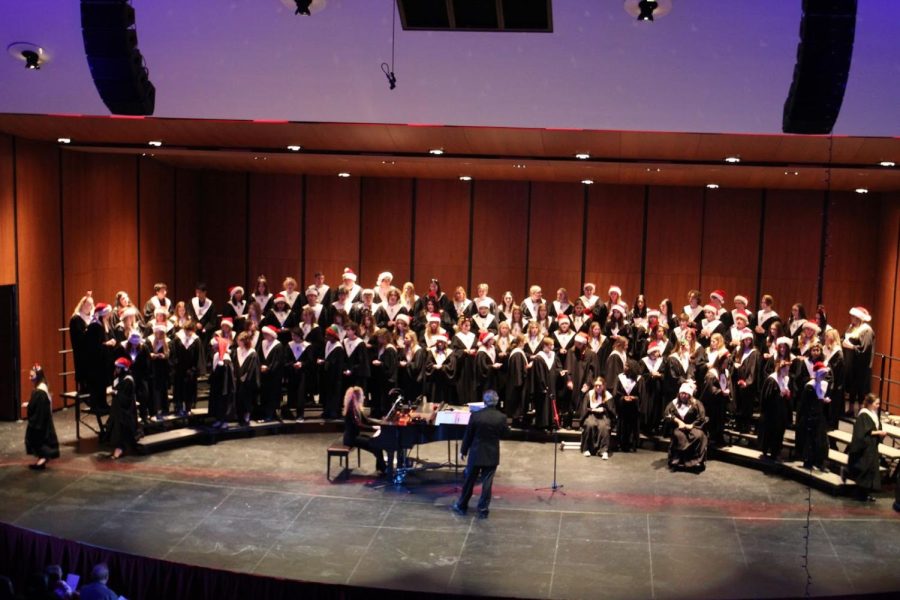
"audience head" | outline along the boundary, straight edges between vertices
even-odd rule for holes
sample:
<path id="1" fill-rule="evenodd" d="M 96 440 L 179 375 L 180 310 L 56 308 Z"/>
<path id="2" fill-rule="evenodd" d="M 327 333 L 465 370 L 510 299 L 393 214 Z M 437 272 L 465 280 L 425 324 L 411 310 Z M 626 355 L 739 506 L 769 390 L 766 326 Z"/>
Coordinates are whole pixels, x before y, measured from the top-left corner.
<path id="1" fill-rule="evenodd" d="M 93 582 L 105 584 L 109 581 L 109 571 L 108 566 L 104 563 L 99 563 L 93 567 L 90 576 L 91 581 Z"/>
<path id="2" fill-rule="evenodd" d="M 482 397 L 484 403 L 487 407 L 491 407 L 496 406 L 499 400 L 499 396 L 497 392 L 493 390 L 486 390 Z"/>

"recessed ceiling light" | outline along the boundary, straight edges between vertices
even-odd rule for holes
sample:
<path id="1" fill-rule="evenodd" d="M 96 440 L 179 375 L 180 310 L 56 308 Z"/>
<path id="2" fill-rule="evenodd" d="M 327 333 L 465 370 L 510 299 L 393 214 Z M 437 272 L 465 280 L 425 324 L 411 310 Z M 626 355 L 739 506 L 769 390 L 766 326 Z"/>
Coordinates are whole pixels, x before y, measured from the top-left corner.
<path id="1" fill-rule="evenodd" d="M 384 165 L 394 165 L 395 163 L 395 161 L 382 160 L 381 163 Z"/>
<path id="2" fill-rule="evenodd" d="M 649 172 L 660 172 L 661 170 L 661 168 L 646 168 L 646 171 Z"/>
<path id="3" fill-rule="evenodd" d="M 588 153 L 576 153 L 574 158 L 581 160 L 586 160 L 590 158 L 590 154 Z"/>
<path id="4" fill-rule="evenodd" d="M 719 187 L 719 185 L 715 183 L 710 183 L 705 186 L 709 189 L 718 189 Z"/>
<path id="5" fill-rule="evenodd" d="M 156 140 L 152 140 L 148 142 L 149 145 L 153 147 L 161 147 L 162 145 L 162 141 Z"/>
<path id="6" fill-rule="evenodd" d="M 65 137 L 61 137 L 57 139 L 57 142 L 61 144 L 70 144 L 71 142 L 71 138 Z"/>
<path id="7" fill-rule="evenodd" d="M 797 171 L 784 171 L 784 174 L 787 175 L 795 176 L 799 175 L 799 172 Z"/>
<path id="8" fill-rule="evenodd" d="M 348 178 L 350 177 L 350 173 L 348 172 L 339 172 L 338 175 L 338 177 L 343 178 Z"/>
<path id="9" fill-rule="evenodd" d="M 459 179 L 461 181 L 471 181 L 472 179 L 472 177 L 467 175 L 462 175 L 464 176 L 460 176 Z"/>
<path id="10" fill-rule="evenodd" d="M 896 163 L 893 161 L 882 161 L 878 164 L 883 167 L 895 167 Z"/>
<path id="11" fill-rule="evenodd" d="M 524 164 L 514 164 L 513 167 L 517 169 L 522 169 L 526 168 L 526 165 Z"/>
<path id="12" fill-rule="evenodd" d="M 736 156 L 729 156 L 724 159 L 726 163 L 732 164 L 736 164 L 741 162 L 741 161 L 740 157 Z"/>
<path id="13" fill-rule="evenodd" d="M 303 148 L 299 145 L 288 145 L 287 148 L 289 151 L 296 152 L 300 151 Z"/>
<path id="14" fill-rule="evenodd" d="M 585 185 L 591 185 L 595 182 L 593 180 L 589 179 L 583 179 L 585 180 L 581 180 L 581 183 Z"/>
<path id="15" fill-rule="evenodd" d="M 856 188 L 855 191 L 858 194 L 866 194 L 870 191 L 868 189 L 864 188 Z"/>
<path id="16" fill-rule="evenodd" d="M 442 155 L 444 152 L 444 150 L 440 148 L 429 149 L 429 154 L 433 155 L 438 156 Z"/>

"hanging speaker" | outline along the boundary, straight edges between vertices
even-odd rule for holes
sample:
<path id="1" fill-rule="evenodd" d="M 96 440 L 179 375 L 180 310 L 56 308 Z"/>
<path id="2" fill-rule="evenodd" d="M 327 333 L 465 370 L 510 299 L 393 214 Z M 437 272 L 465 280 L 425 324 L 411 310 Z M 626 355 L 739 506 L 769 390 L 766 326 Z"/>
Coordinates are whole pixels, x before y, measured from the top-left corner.
<path id="1" fill-rule="evenodd" d="M 81 18 L 84 46 L 92 78 L 103 102 L 113 114 L 136 115 L 152 115 L 155 107 L 155 89 L 150 80 L 144 59 L 139 50 L 135 25 L 135 12 L 128 0 L 81 0 Z"/>
<path id="2" fill-rule="evenodd" d="M 804 0 L 796 62 L 792 82 L 783 112 L 783 131 L 787 133 L 810 134 L 830 134 L 839 114 L 845 91 L 850 69 L 855 32 L 857 0 Z"/>

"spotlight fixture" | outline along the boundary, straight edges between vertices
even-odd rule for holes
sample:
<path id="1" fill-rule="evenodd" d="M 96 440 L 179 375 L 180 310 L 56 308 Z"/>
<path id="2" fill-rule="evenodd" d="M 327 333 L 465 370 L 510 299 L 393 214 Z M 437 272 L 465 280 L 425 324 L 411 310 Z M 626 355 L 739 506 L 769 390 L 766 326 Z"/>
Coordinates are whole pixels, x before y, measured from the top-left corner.
<path id="1" fill-rule="evenodd" d="M 39 55 L 35 52 L 31 50 L 26 50 L 21 53 L 26 63 L 26 68 L 30 70 L 40 70 L 40 59 Z"/>
<path id="2" fill-rule="evenodd" d="M 336 175 L 341 178 L 348 178 L 350 177 L 350 173 L 348 172 L 340 172 Z"/>
<path id="3" fill-rule="evenodd" d="M 581 160 L 586 160 L 590 158 L 590 154 L 588 153 L 576 153 L 574 158 Z"/>
<path id="4" fill-rule="evenodd" d="M 58 143 L 63 144 L 70 144 L 72 140 L 70 139 L 72 138 L 64 137 L 59 137 L 57 140 Z"/>
<path id="5" fill-rule="evenodd" d="M 883 167 L 895 167 L 896 163 L 893 161 L 882 161 L 878 164 Z"/>
<path id="6" fill-rule="evenodd" d="M 152 140 L 148 142 L 149 145 L 153 147 L 161 147 L 163 143 L 159 140 Z"/>
<path id="7" fill-rule="evenodd" d="M 741 161 L 740 157 L 736 156 L 728 156 L 723 160 L 727 163 L 732 164 L 736 164 L 741 162 Z"/>
<path id="8" fill-rule="evenodd" d="M 287 148 L 290 151 L 295 152 L 299 152 L 302 148 L 301 146 L 297 145 L 288 145 Z"/>
<path id="9" fill-rule="evenodd" d="M 720 186 L 716 183 L 710 183 L 705 186 L 709 189 L 718 189 L 719 187 Z"/>
<path id="10" fill-rule="evenodd" d="M 581 180 L 581 183 L 585 185 L 591 185 L 595 182 L 593 180 L 589 179 L 585 179 Z"/>
<path id="11" fill-rule="evenodd" d="M 671 0 L 625 0 L 624 5 L 624 10 L 630 15 L 640 22 L 652 22 L 656 19 L 664 16 L 670 12 L 672 4 Z"/>
<path id="12" fill-rule="evenodd" d="M 310 10 L 311 0 L 295 0 L 296 8 L 295 14 L 299 15 L 310 16 L 311 14 Z"/>
<path id="13" fill-rule="evenodd" d="M 326 4 L 326 0 L 281 0 L 281 3 L 286 7 L 293 10 L 295 15 L 305 16 L 309 16 L 322 10 Z"/>
<path id="14" fill-rule="evenodd" d="M 435 156 L 439 156 L 444 154 L 444 150 L 441 148 L 434 148 L 428 150 L 428 153 Z"/>
<path id="15" fill-rule="evenodd" d="M 868 189 L 864 188 L 856 188 L 855 191 L 858 194 L 866 194 L 870 191 Z"/>
<path id="16" fill-rule="evenodd" d="M 461 181 L 471 181 L 472 179 L 472 177 L 467 175 L 462 175 L 464 176 L 460 176 L 459 179 Z"/>
<path id="17" fill-rule="evenodd" d="M 7 46 L 7 51 L 14 59 L 24 62 L 24 67 L 28 70 L 40 70 L 45 63 L 49 61 L 49 56 L 43 48 L 34 44 L 27 42 L 13 42 Z"/>

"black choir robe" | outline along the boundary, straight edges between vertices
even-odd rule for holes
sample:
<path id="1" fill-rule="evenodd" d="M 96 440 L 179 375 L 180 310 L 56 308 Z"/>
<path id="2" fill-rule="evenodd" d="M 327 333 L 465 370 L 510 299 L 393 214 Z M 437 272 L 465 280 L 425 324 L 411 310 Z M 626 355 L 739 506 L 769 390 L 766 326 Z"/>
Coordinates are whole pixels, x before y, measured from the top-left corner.
<path id="1" fill-rule="evenodd" d="M 323 362 L 318 365 L 318 375 L 320 402 L 323 408 L 323 419 L 338 419 L 342 411 L 343 395 L 343 383 L 346 358 L 346 353 L 343 346 L 339 341 L 329 340 L 326 344 L 321 358 Z"/>
<path id="2" fill-rule="evenodd" d="M 834 400 L 827 408 L 827 414 L 828 430 L 834 430 L 838 429 L 841 415 L 843 410 L 844 388 L 844 378 L 845 372 L 844 368 L 843 353 L 840 348 L 836 348 L 829 354 L 825 349 L 825 364 L 829 367 L 831 375 L 831 396 Z"/>
<path id="3" fill-rule="evenodd" d="M 761 310 L 756 313 L 756 325 L 761 328 L 763 332 L 759 334 L 754 328 L 755 347 L 761 352 L 767 352 L 767 341 L 769 329 L 774 322 L 780 320 L 779 315 L 774 311 L 763 311 Z"/>
<path id="4" fill-rule="evenodd" d="M 259 304 L 261 310 L 261 314 L 266 315 L 273 306 L 273 302 L 274 295 L 270 293 L 264 294 L 266 295 L 254 294 L 251 296 L 252 300 Z"/>
<path id="5" fill-rule="evenodd" d="M 640 387 L 639 408 L 641 425 L 646 433 L 654 433 L 660 428 L 666 401 L 663 394 L 666 371 L 666 360 L 661 356 L 654 361 L 645 356 L 638 363 L 638 370 L 642 383 Z"/>
<path id="6" fill-rule="evenodd" d="M 831 394 L 831 390 L 828 381 L 824 378 L 820 383 L 814 378 L 805 384 L 801 390 L 797 409 L 796 448 L 797 456 L 802 459 L 805 468 L 816 467 L 824 470 L 828 449 L 826 407 Z M 817 390 L 817 383 L 821 385 L 821 389 Z"/>
<path id="7" fill-rule="evenodd" d="M 702 377 L 698 382 L 700 386 L 700 393 L 699 398 L 704 407 L 708 421 L 708 436 L 716 445 L 725 445 L 724 434 L 726 415 L 730 403 L 732 388 L 732 363 L 730 353 L 723 349 L 719 351 L 711 361 L 707 353 L 707 360 L 703 362 Z"/>
<path id="8" fill-rule="evenodd" d="M 106 342 L 114 339 L 112 328 L 106 329 L 101 321 L 95 319 L 87 328 L 84 340 L 84 345 L 88 383 L 88 390 L 90 394 L 90 405 L 93 410 L 104 415 L 108 410 L 106 395 L 106 388 L 111 384 L 113 376 L 113 366 L 116 351 L 114 346 L 107 346 Z"/>
<path id="9" fill-rule="evenodd" d="M 284 346 L 281 342 L 276 340 L 268 348 L 265 340 L 261 342 L 258 354 L 260 362 L 260 391 L 261 419 L 268 420 L 274 419 L 276 412 L 280 407 L 282 399 L 282 385 L 284 373 L 284 366 L 286 359 L 284 351 Z M 268 368 L 263 370 L 263 366 Z"/>
<path id="10" fill-rule="evenodd" d="M 283 344 L 288 344 L 291 340 L 291 335 L 290 330 L 299 325 L 299 317 L 292 311 L 277 312 L 273 309 L 268 312 L 262 322 L 262 326 L 272 326 L 278 329 L 278 340 Z"/>
<path id="11" fill-rule="evenodd" d="M 294 415 L 287 414 L 294 409 L 297 418 L 303 418 L 305 405 L 307 398 L 307 387 L 310 381 L 314 379 L 315 371 L 316 349 L 306 340 L 299 343 L 292 341 L 287 345 L 285 355 L 285 366 L 287 390 L 287 402 L 282 413 L 283 418 L 290 418 Z"/>
<path id="12" fill-rule="evenodd" d="M 554 352 L 546 353 L 542 351 L 533 356 L 530 377 L 530 395 L 535 414 L 534 427 L 545 429 L 552 429 L 560 426 L 557 400 L 561 378 L 562 364 L 558 354 Z"/>
<path id="13" fill-rule="evenodd" d="M 90 363 L 90 359 L 87 355 L 86 340 L 86 334 L 90 320 L 86 321 L 82 318 L 80 314 L 76 314 L 69 320 L 69 329 L 70 347 L 72 351 L 77 391 L 81 392 L 86 390 L 89 381 L 88 366 Z"/>
<path id="14" fill-rule="evenodd" d="M 126 374 L 114 380 L 113 385 L 113 399 L 110 410 L 110 417 L 108 423 L 110 444 L 113 448 L 125 450 L 132 447 L 136 440 L 137 430 L 136 401 L 134 381 L 130 374 Z"/>
<path id="15" fill-rule="evenodd" d="M 167 340 L 158 345 L 154 337 L 146 340 L 146 347 L 149 358 L 149 393 L 151 409 L 155 415 L 169 414 L 169 404 L 168 391 L 170 383 L 170 368 L 169 358 L 171 350 L 171 343 Z"/>
<path id="16" fill-rule="evenodd" d="M 241 347 L 233 348 L 232 361 L 235 370 L 236 396 L 235 400 L 236 406 L 237 419 L 240 424 L 245 426 L 249 424 L 250 415 L 257 403 L 260 383 L 260 366 L 258 354 L 252 347 L 245 353 Z"/>
<path id="17" fill-rule="evenodd" d="M 202 356 L 201 349 L 202 342 L 197 335 L 193 335 L 189 338 L 185 335 L 184 331 L 180 331 L 175 337 L 170 353 L 170 360 L 172 368 L 173 396 L 176 412 L 190 411 L 196 402 L 197 394 L 197 377 L 201 367 Z"/>
<path id="18" fill-rule="evenodd" d="M 505 378 L 504 405 L 506 414 L 515 421 L 521 422 L 527 411 L 529 375 L 527 368 L 528 358 L 522 348 L 515 348 L 508 356 Z"/>
<path id="19" fill-rule="evenodd" d="M 732 379 L 732 396 L 734 404 L 733 409 L 739 429 L 745 431 L 749 430 L 754 410 L 758 402 L 759 387 L 760 353 L 752 346 L 747 354 L 742 349 L 738 349 L 732 357 L 732 366 L 733 370 Z M 742 380 L 746 386 L 739 385 Z"/>
<path id="20" fill-rule="evenodd" d="M 717 318 L 710 322 L 704 318 L 701 322 L 698 330 L 697 337 L 698 343 L 704 347 L 709 347 L 711 338 L 715 334 L 721 334 L 723 338 L 728 336 L 728 329 L 724 323 Z"/>
<path id="21" fill-rule="evenodd" d="M 492 390 L 500 392 L 499 385 L 500 368 L 495 368 L 495 364 L 500 364 L 497 357 L 497 350 L 494 345 L 490 350 L 484 347 L 480 347 L 474 358 L 475 365 L 477 398 L 481 402 L 485 391 Z"/>
<path id="22" fill-rule="evenodd" d="M 427 350 L 420 346 L 416 346 L 415 351 L 411 353 L 407 352 L 405 348 L 399 351 L 397 376 L 398 378 L 398 385 L 403 391 L 403 397 L 409 401 L 414 401 L 423 394 L 424 371 L 426 359 Z"/>
<path id="23" fill-rule="evenodd" d="M 617 420 L 617 429 L 619 449 L 624 452 L 635 452 L 640 444 L 639 409 L 642 381 L 642 376 L 636 375 L 634 380 L 629 380 L 623 371 L 613 379 L 613 390 L 612 394 Z"/>
<path id="24" fill-rule="evenodd" d="M 481 317 L 481 315 L 476 313 L 472 318 L 472 332 L 478 335 L 483 332 L 486 331 L 496 334 L 498 330 L 498 322 L 495 316 L 489 312 L 486 317 Z"/>
<path id="25" fill-rule="evenodd" d="M 762 385 L 760 396 L 760 418 L 759 433 L 760 449 L 763 455 L 779 460 L 781 454 L 786 429 L 792 420 L 792 387 L 789 374 L 780 382 L 776 372 L 766 377 Z"/>
<path id="26" fill-rule="evenodd" d="M 874 340 L 874 331 L 867 323 L 863 323 L 859 328 L 848 330 L 845 334 L 843 340 L 844 346 L 843 351 L 844 369 L 844 389 L 850 396 L 850 402 L 862 401 L 865 395 L 869 393 L 871 388 L 871 371 L 873 358 Z"/>
<path id="27" fill-rule="evenodd" d="M 224 354 L 220 356 L 217 338 L 213 338 L 210 348 L 210 353 L 212 357 L 212 371 L 209 378 L 210 391 L 209 402 L 209 414 L 219 422 L 224 422 L 234 410 L 236 388 L 235 383 L 235 377 L 231 352 L 234 340 L 229 340 L 228 347 Z"/>
<path id="28" fill-rule="evenodd" d="M 138 404 L 139 413 L 142 419 L 146 420 L 150 407 L 150 362 L 149 353 L 146 345 L 142 343 L 135 347 L 130 347 L 126 341 L 116 346 L 116 357 L 125 357 L 131 361 L 130 374 L 134 381 L 136 400 Z"/>
<path id="29" fill-rule="evenodd" d="M 566 420 L 569 425 L 573 418 L 580 415 L 582 401 L 586 392 L 593 387 L 593 381 L 599 375 L 597 371 L 598 365 L 595 353 L 585 345 L 581 349 L 573 348 L 565 355 L 564 367 L 567 372 L 565 378 L 566 384 L 571 383 L 573 388 L 568 390 L 568 385 L 564 386 L 567 392 L 567 404 L 560 407 L 560 412 L 566 414 Z"/>
<path id="30" fill-rule="evenodd" d="M 610 352 L 606 361 L 604 368 L 604 378 L 609 388 L 612 389 L 618 376 L 624 371 L 628 358 L 623 356 L 618 352 Z"/>
<path id="31" fill-rule="evenodd" d="M 242 332 L 245 328 L 246 317 L 248 306 L 247 300 L 243 300 L 239 303 L 235 304 L 229 300 L 224 305 L 222 313 L 222 318 L 232 318 L 234 326 L 233 328 L 236 333 Z"/>
<path id="32" fill-rule="evenodd" d="M 371 394 L 371 417 L 380 419 L 387 413 L 391 406 L 389 392 L 398 386 L 398 351 L 392 344 L 388 344 L 383 347 L 377 347 L 373 349 L 372 362 L 370 368 L 370 377 L 369 390 Z M 412 404 L 416 401 L 416 395 L 405 399 Z"/>
<path id="33" fill-rule="evenodd" d="M 679 412 L 678 399 L 674 400 L 667 405 L 664 416 L 671 429 L 671 439 L 668 457 L 668 462 L 671 468 L 702 468 L 705 463 L 707 448 L 707 437 L 703 429 L 707 422 L 704 405 L 692 397 L 689 402 L 689 407 L 683 416 Z M 679 429 L 674 421 L 677 417 L 690 428 L 686 430 Z"/>
<path id="34" fill-rule="evenodd" d="M 200 306 L 199 298 L 195 296 L 191 301 L 187 303 L 187 311 L 189 316 L 194 320 L 195 324 L 199 324 L 202 328 L 198 332 L 204 347 L 208 345 L 215 331 L 218 327 L 216 312 L 213 302 L 207 298 L 204 304 Z"/>
<path id="35" fill-rule="evenodd" d="M 856 418 L 853 430 L 853 436 L 846 450 L 849 456 L 848 465 L 849 475 L 862 490 L 869 491 L 876 491 L 881 489 L 880 459 L 878 446 L 883 438 L 871 435 L 873 431 L 881 429 L 880 422 L 873 419 L 869 411 L 861 411 Z"/>
<path id="36" fill-rule="evenodd" d="M 143 310 L 143 317 L 145 322 L 150 323 L 154 320 L 155 312 L 158 308 L 165 308 L 168 314 L 172 313 L 173 308 L 172 299 L 165 297 L 161 303 L 155 294 L 145 304 Z"/>
<path id="37" fill-rule="evenodd" d="M 614 412 L 611 394 L 605 390 L 598 399 L 593 388 L 583 395 L 581 414 L 582 431 L 580 452 L 588 452 L 592 455 L 602 454 L 608 451 Z"/>
<path id="38" fill-rule="evenodd" d="M 344 391 L 352 386 L 358 386 L 367 392 L 370 373 L 370 360 L 367 347 L 363 339 L 359 338 L 352 341 L 348 338 L 343 339 L 344 348 L 346 355 L 346 361 L 344 367 L 344 371 L 350 371 L 350 373 L 345 375 L 343 381 Z"/>
<path id="39" fill-rule="evenodd" d="M 378 327 L 388 329 L 392 331 L 395 329 L 395 323 L 396 319 L 400 314 L 409 315 L 408 310 L 399 302 L 392 307 L 386 303 L 380 304 L 375 311 L 373 316 Z"/>
<path id="40" fill-rule="evenodd" d="M 477 386 L 475 366 L 475 357 L 468 352 L 477 348 L 477 336 L 471 332 L 465 334 L 458 332 L 451 341 L 450 348 L 454 353 L 456 361 L 456 385 L 458 402 L 463 405 L 481 400 L 477 397 Z"/>
<path id="41" fill-rule="evenodd" d="M 441 353 L 434 347 L 426 353 L 424 369 L 425 392 L 430 402 L 437 404 L 459 404 L 455 382 L 457 367 L 456 354 L 447 348 Z"/>
<path id="42" fill-rule="evenodd" d="M 58 439 L 55 430 L 53 419 L 51 399 L 46 384 L 42 383 L 32 390 L 27 409 L 27 426 L 25 434 L 25 446 L 27 454 L 46 459 L 56 458 L 60 456 Z"/>
<path id="43" fill-rule="evenodd" d="M 684 356 L 676 352 L 668 355 L 666 359 L 666 375 L 664 382 L 663 397 L 667 399 L 675 397 L 681 384 L 689 380 L 697 381 L 696 376 L 696 362 L 693 355 L 689 354 Z"/>

